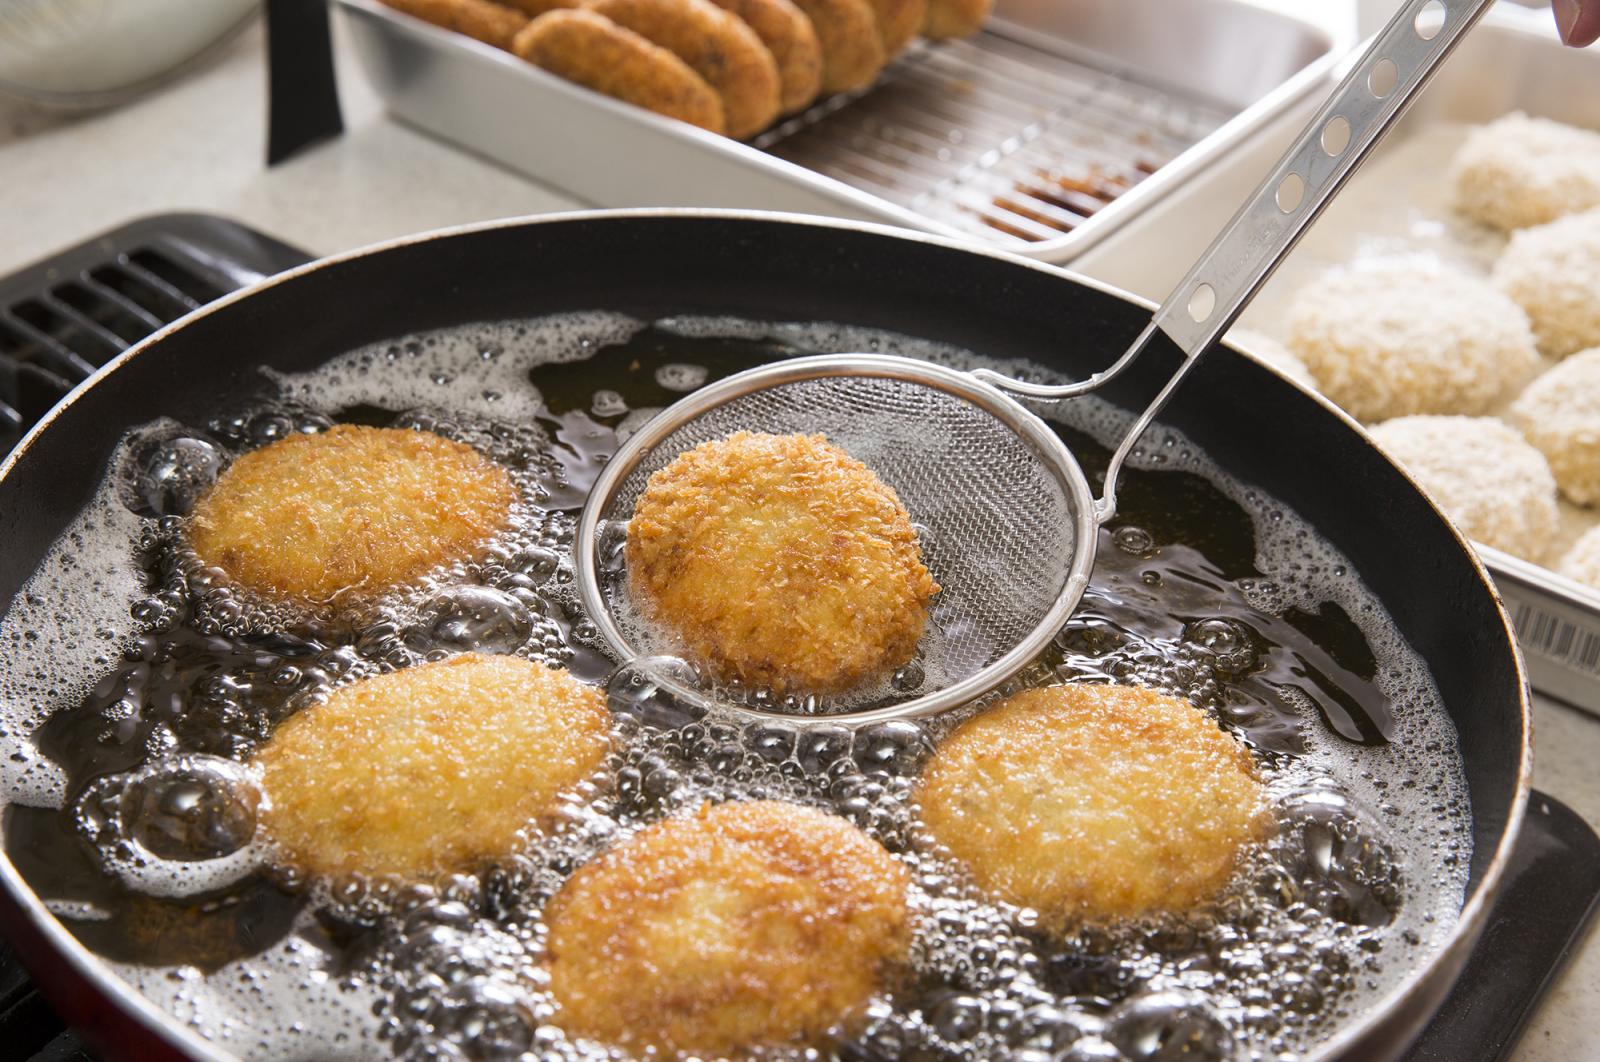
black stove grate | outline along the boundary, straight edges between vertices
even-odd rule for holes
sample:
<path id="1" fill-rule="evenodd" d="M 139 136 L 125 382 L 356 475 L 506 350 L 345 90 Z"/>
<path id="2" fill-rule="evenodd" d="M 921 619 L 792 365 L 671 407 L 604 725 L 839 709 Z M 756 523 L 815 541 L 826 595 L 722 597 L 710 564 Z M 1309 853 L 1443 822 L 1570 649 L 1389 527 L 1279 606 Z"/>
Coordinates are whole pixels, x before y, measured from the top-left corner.
<path id="1" fill-rule="evenodd" d="M 112 358 L 165 325 L 219 297 L 308 260 L 307 254 L 225 219 L 194 214 L 156 216 L 128 224 L 0 280 L 0 457 L 13 448 L 22 435 L 65 395 Z"/>
<path id="2" fill-rule="evenodd" d="M 64 395 L 117 354 L 172 320 L 221 296 L 309 259 L 303 252 L 221 217 L 184 214 L 150 217 L 109 232 L 0 281 L 0 457 Z M 1600 896 L 1600 838 L 1571 808 L 1535 791 L 1501 896 L 1489 913 L 1484 938 L 1443 1009 L 1407 1057 L 1407 1062 L 1452 1062 L 1467 1058 L 1495 1062 L 1510 1052 L 1539 999 L 1593 915 Z M 0 1037 L 5 1057 L 40 1062 L 94 1062 L 94 1055 L 52 1013 L 9 948 L 0 941 Z"/>

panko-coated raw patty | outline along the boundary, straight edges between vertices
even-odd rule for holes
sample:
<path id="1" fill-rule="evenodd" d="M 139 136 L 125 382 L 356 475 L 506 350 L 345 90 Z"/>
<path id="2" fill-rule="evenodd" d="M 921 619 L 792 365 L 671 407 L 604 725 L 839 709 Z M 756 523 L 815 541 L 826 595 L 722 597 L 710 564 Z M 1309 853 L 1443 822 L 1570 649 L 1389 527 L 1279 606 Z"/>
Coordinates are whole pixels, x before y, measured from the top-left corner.
<path id="1" fill-rule="evenodd" d="M 1600 527 L 1594 527 L 1579 538 L 1561 560 L 1558 570 L 1565 576 L 1600 590 Z"/>
<path id="2" fill-rule="evenodd" d="M 1242 848 L 1268 828 L 1262 791 L 1246 749 L 1200 710 L 1181 700 L 1141 688 L 1069 683 L 1021 692 L 959 726 L 939 747 L 925 769 L 916 797 L 933 837 L 968 869 L 978 886 L 991 897 L 1038 911 L 1044 923 L 1052 927 L 1192 909 L 1212 898 L 1231 878 Z"/>
<path id="3" fill-rule="evenodd" d="M 1372 439 L 1405 468 L 1467 537 L 1531 561 L 1541 561 L 1558 529 L 1557 485 L 1544 456 L 1511 427 L 1491 417 L 1413 416 L 1388 421 L 1372 429 Z"/>
<path id="4" fill-rule="evenodd" d="M 264 597 L 324 603 L 344 594 L 367 598 L 415 580 L 433 568 L 476 556 L 506 523 L 517 493 L 506 471 L 470 447 L 427 432 L 340 425 L 318 434 L 295 434 L 239 457 L 197 503 L 187 524 L 188 541 L 202 563 L 222 569 L 235 582 Z"/>
<path id="5" fill-rule="evenodd" d="M 938 588 L 922 562 L 916 534 L 899 499 L 869 468 L 818 436 L 741 433 L 688 450 L 651 477 L 636 504 L 627 537 L 626 558 L 632 592 L 647 618 L 676 634 L 690 654 L 722 677 L 781 692 L 824 693 L 846 690 L 886 673 L 911 658 L 925 626 L 929 599 Z"/>
<path id="6" fill-rule="evenodd" d="M 1600 504 L 1600 347 L 1574 354 L 1532 382 L 1511 407 L 1510 419 L 1533 446 L 1543 453 L 1563 494 L 1578 505 Z"/>
<path id="7" fill-rule="evenodd" d="M 547 825 L 561 795 L 596 772 L 608 748 L 609 718 L 602 693 L 565 673 L 515 657 L 469 654 L 374 677 L 337 689 L 323 702 L 298 712 L 281 726 L 255 756 L 267 801 L 260 814 L 267 837 L 286 862 L 314 876 L 343 877 L 354 873 L 416 876 L 465 869 L 508 854 Z"/>
<path id="8" fill-rule="evenodd" d="M 1550 222 L 1564 215 L 1600 206 L 1600 134 L 1516 112 L 1474 130 L 1456 155 L 1451 174 L 1456 208 L 1470 217 L 1494 227 L 1507 230 Z"/>
<path id="9" fill-rule="evenodd" d="M 556 1022 L 572 1033 L 639 1052 L 651 1047 L 667 1056 L 742 1057 L 751 1046 L 809 1041 L 858 1012 L 903 959 L 909 940 L 908 873 L 876 842 L 843 819 L 801 806 L 759 800 L 704 808 L 694 815 L 657 822 L 577 871 L 547 908 L 550 986 L 558 1006 Z"/>
<path id="10" fill-rule="evenodd" d="M 1263 333 L 1249 329 L 1236 327 L 1227 334 L 1227 341 L 1257 361 L 1267 365 L 1308 388 L 1315 390 L 1317 386 L 1315 378 L 1302 360 L 1280 342 Z"/>
<path id="11" fill-rule="evenodd" d="M 727 130 L 722 98 L 699 74 L 672 52 L 592 11 L 557 9 L 537 17 L 513 39 L 512 50 L 519 57 L 551 73 L 589 89 L 719 134 Z"/>
<path id="12" fill-rule="evenodd" d="M 1526 316 L 1516 303 L 1485 281 L 1427 261 L 1407 258 L 1370 262 L 1331 271 L 1297 292 L 1290 308 L 1288 347 L 1305 363 L 1325 395 L 1361 421 L 1375 421 L 1418 413 L 1482 414 L 1532 376 L 1541 365 Z"/>
<path id="13" fill-rule="evenodd" d="M 1515 232 L 1493 270 L 1492 281 L 1525 310 L 1542 354 L 1559 359 L 1580 350 L 1600 345 L 1600 210 L 1593 210 Z"/>

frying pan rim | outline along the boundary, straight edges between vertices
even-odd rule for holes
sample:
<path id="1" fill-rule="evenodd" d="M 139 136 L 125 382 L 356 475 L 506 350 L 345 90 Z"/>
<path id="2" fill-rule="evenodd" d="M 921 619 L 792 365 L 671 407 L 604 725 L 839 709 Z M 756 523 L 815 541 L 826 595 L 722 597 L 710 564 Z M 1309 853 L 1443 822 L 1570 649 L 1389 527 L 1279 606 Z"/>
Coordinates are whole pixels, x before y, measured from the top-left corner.
<path id="1" fill-rule="evenodd" d="M 996 249 L 882 224 L 783 212 L 693 208 L 631 208 L 569 211 L 475 222 L 397 237 L 314 260 L 230 293 L 167 325 L 111 359 L 38 421 L 0 465 L 0 483 L 24 457 L 37 437 L 85 393 L 136 356 L 180 330 L 267 289 L 349 261 L 446 238 L 505 229 L 617 220 L 694 219 L 805 226 L 873 235 L 991 259 L 1065 279 L 1153 312 L 1155 302 L 1067 269 Z M 1441 519 L 1494 604 L 1518 680 L 1517 710 L 1522 724 L 1515 789 L 1507 810 L 1507 823 L 1474 895 L 1465 903 L 1449 936 L 1429 962 L 1417 968 L 1366 1010 L 1361 1018 L 1322 1045 L 1311 1061 L 1332 1058 L 1349 1049 L 1360 1037 L 1389 1022 L 1437 965 L 1480 934 L 1489 904 L 1499 891 L 1530 797 L 1532 762 L 1532 718 L 1530 686 L 1510 615 L 1477 552 L 1414 478 L 1375 443 L 1362 425 L 1325 397 L 1284 376 L 1276 374 L 1334 415 L 1395 467 Z M 163 1039 L 198 1058 L 229 1058 L 112 971 L 108 963 L 77 941 L 28 886 L 5 853 L 0 850 L 0 884 L 73 971 Z M 0 811 L 10 804 L 0 796 Z"/>

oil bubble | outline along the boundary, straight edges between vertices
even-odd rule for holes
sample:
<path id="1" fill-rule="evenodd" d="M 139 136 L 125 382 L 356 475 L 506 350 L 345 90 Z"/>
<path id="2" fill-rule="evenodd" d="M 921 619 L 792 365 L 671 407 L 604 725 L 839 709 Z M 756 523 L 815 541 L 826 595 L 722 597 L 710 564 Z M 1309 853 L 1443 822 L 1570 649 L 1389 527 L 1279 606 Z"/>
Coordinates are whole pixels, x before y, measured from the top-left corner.
<path id="1" fill-rule="evenodd" d="M 1233 1040 L 1229 1029 L 1200 996 L 1177 992 L 1163 992 L 1140 996 L 1123 1003 L 1107 1019 L 1105 1038 L 1133 1062 L 1223 1062 L 1233 1056 Z"/>
<path id="2" fill-rule="evenodd" d="M 221 448 L 208 440 L 190 435 L 161 431 L 131 444 L 129 508 L 140 515 L 160 517 L 186 515 L 216 480 L 227 461 Z"/>
<path id="3" fill-rule="evenodd" d="M 456 586 L 440 591 L 427 601 L 419 611 L 417 623 L 407 632 L 406 643 L 418 653 L 438 649 L 456 652 L 474 651 L 503 654 L 513 653 L 525 644 L 533 632 L 533 618 L 527 605 L 517 597 L 503 591 L 481 586 Z"/>
<path id="4" fill-rule="evenodd" d="M 1150 556 L 1156 547 L 1153 536 L 1146 530 L 1136 526 L 1126 525 L 1116 529 L 1112 534 L 1113 544 L 1120 550 L 1133 556 L 1144 557 Z"/>
<path id="5" fill-rule="evenodd" d="M 131 838 L 160 857 L 182 861 L 199 861 L 231 854 L 248 844 L 255 834 L 259 791 L 237 762 L 213 757 L 192 756 L 141 775 L 125 789 L 122 802 L 122 818 Z"/>
<path id="6" fill-rule="evenodd" d="M 662 655 L 638 658 L 617 668 L 607 680 L 605 686 L 610 709 L 618 715 L 660 729 L 676 729 L 699 720 L 705 713 L 693 700 L 674 691 L 673 685 L 696 689 L 700 681 L 699 671 L 691 664 L 680 658 Z"/>
<path id="7" fill-rule="evenodd" d="M 698 365 L 682 363 L 668 363 L 657 368 L 654 375 L 656 383 L 664 389 L 681 393 L 687 393 L 695 390 L 704 385 L 709 375 L 706 368 Z"/>

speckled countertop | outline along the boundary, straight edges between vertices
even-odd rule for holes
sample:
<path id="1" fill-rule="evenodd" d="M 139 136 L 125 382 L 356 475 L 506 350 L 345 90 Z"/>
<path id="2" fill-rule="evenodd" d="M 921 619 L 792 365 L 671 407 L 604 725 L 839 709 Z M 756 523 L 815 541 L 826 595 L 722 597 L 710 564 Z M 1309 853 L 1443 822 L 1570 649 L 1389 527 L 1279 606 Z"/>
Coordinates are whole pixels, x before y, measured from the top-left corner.
<path id="1" fill-rule="evenodd" d="M 347 134 L 271 171 L 264 168 L 264 69 L 260 27 L 246 32 L 205 69 L 139 102 L 111 112 L 85 115 L 52 114 L 0 96 L 0 275 L 134 217 L 168 211 L 209 211 L 235 217 L 295 245 L 327 253 L 421 230 L 492 218 L 579 208 L 583 202 L 454 149 L 386 118 L 350 55 L 343 54 L 341 86 Z M 1535 1015 L 1514 1057 L 1519 1062 L 1567 1062 L 1600 1056 L 1600 943 L 1591 932 Z M 1542 699 L 1536 705 L 1536 785 L 1569 804 L 1596 827 L 1600 820 L 1600 719 Z M 1291 7 L 1296 0 L 1267 0 Z"/>

